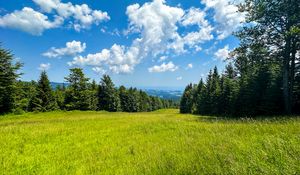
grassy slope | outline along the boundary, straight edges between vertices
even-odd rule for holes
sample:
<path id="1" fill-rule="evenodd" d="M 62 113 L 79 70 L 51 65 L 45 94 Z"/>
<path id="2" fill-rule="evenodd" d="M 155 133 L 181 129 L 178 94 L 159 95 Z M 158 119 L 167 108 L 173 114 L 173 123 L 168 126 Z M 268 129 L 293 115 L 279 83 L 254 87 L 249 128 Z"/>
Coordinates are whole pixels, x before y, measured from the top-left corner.
<path id="1" fill-rule="evenodd" d="M 300 119 L 289 119 L 281 121 L 217 121 L 195 116 L 178 114 L 176 110 L 163 110 L 149 113 L 137 113 L 133 114 L 123 113 L 91 112 L 58 112 L 34 114 L 25 114 L 21 116 L 5 116 L 0 119 L 0 172 L 7 174 L 209 174 L 292 174 L 300 174 Z"/>

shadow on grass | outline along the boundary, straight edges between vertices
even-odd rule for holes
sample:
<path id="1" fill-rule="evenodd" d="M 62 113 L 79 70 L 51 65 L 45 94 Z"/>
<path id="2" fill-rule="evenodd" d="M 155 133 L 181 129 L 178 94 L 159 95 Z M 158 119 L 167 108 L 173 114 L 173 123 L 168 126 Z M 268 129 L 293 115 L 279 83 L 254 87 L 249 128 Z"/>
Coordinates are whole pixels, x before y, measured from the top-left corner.
<path id="1" fill-rule="evenodd" d="M 208 115 L 190 114 L 194 116 L 195 116 L 197 121 L 214 122 L 240 122 L 244 123 L 263 122 L 280 122 L 280 123 L 289 121 L 294 120 L 300 120 L 300 115 L 277 115 L 259 116 L 243 116 L 239 117 L 235 116 L 215 115 Z"/>

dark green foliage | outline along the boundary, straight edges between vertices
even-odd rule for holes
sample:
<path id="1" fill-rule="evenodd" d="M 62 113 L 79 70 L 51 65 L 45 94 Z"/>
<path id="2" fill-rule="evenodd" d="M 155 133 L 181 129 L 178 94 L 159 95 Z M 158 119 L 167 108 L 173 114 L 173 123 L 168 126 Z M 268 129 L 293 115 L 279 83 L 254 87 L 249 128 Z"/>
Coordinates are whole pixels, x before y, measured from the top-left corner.
<path id="1" fill-rule="evenodd" d="M 69 76 L 65 78 L 69 85 L 65 92 L 65 97 L 64 101 L 65 107 L 68 110 L 89 110 L 90 108 L 90 94 L 88 88 L 88 84 L 89 78 L 86 78 L 81 68 L 73 68 L 69 70 L 71 72 Z"/>
<path id="2" fill-rule="evenodd" d="M 180 103 L 180 112 L 183 113 L 192 113 L 193 105 L 193 97 L 194 99 L 193 94 L 194 96 L 193 89 L 193 85 L 191 84 L 189 84 L 185 89 L 182 97 Z"/>
<path id="3" fill-rule="evenodd" d="M 98 92 L 97 94 L 98 100 L 98 104 L 97 109 L 100 110 L 104 110 L 112 112 L 115 112 L 120 110 L 120 100 L 118 92 L 115 87 L 111 79 L 108 75 L 104 75 L 101 80 L 100 84 L 98 88 Z"/>
<path id="4" fill-rule="evenodd" d="M 136 89 L 132 88 L 129 88 L 127 91 L 126 88 L 123 86 L 121 86 L 119 90 L 121 102 L 121 105 L 122 111 L 129 112 L 136 112 L 140 111 L 140 100 L 139 93 Z"/>
<path id="5" fill-rule="evenodd" d="M 252 27 L 248 27 L 238 33 L 238 36 L 241 40 L 242 45 L 245 47 L 250 47 L 254 54 L 260 58 L 259 53 L 253 46 L 258 46 L 266 50 L 267 54 L 263 55 L 265 56 L 264 60 L 270 63 L 274 62 L 278 64 L 281 70 L 282 96 L 284 104 L 284 112 L 290 115 L 296 108 L 292 109 L 294 102 L 298 100 L 294 98 L 295 88 L 294 89 L 297 70 L 296 64 L 299 59 L 299 55 L 297 58 L 297 51 L 299 54 L 300 42 L 300 0 L 280 0 L 282 1 L 274 0 L 247 0 L 241 9 L 249 13 L 246 18 L 250 22 L 254 22 L 257 24 Z M 254 60 L 253 57 L 249 57 L 250 60 Z"/>
<path id="6" fill-rule="evenodd" d="M 64 86 L 60 87 L 62 86 L 57 86 L 54 92 L 54 96 L 59 109 L 64 110 L 65 108 L 64 102 L 65 100 L 65 90 Z"/>
<path id="7" fill-rule="evenodd" d="M 68 81 L 68 86 L 58 86 L 52 91 L 46 72 L 43 71 L 38 82 L 33 81 L 31 82 L 15 81 L 13 86 L 15 89 L 12 97 L 14 102 L 11 110 L 15 113 L 22 113 L 26 111 L 39 111 L 41 112 L 54 110 L 58 109 L 63 110 L 99 110 L 133 112 L 142 112 L 151 111 L 163 108 L 176 108 L 178 105 L 174 102 L 170 100 L 164 100 L 157 97 L 153 97 L 149 96 L 143 91 L 132 88 L 127 89 L 123 86 L 117 89 L 108 75 L 103 76 L 99 87 L 94 80 L 90 84 L 81 69 L 75 68 L 70 70 L 70 75 L 64 79 Z"/>
<path id="8" fill-rule="evenodd" d="M 282 94 L 280 87 L 281 81 L 280 70 L 278 66 L 274 65 L 263 65 L 265 64 L 253 67 L 251 72 L 241 74 L 244 76 L 235 76 L 238 74 L 231 72 L 232 66 L 227 67 L 224 75 L 219 75 L 216 68 L 208 74 L 206 83 L 203 83 L 202 78 L 197 86 L 188 85 L 182 97 L 180 105 L 180 113 L 193 113 L 205 115 L 215 115 L 238 116 L 250 116 L 279 114 L 283 111 Z M 196 110 L 193 110 L 193 106 L 196 106 Z M 197 92 L 194 95 L 193 92 Z"/>
<path id="9" fill-rule="evenodd" d="M 151 111 L 150 106 L 150 97 L 144 92 L 140 90 L 139 92 L 138 90 L 139 96 L 139 105 L 140 105 L 139 107 L 140 111 L 146 112 L 147 111 Z M 167 108 L 166 106 L 165 108 Z"/>
<path id="10" fill-rule="evenodd" d="M 20 69 L 21 65 L 20 63 L 13 64 L 13 56 L 10 51 L 4 49 L 0 47 L 0 114 L 10 112 L 15 108 L 16 108 L 15 104 L 16 100 L 16 95 L 17 91 L 16 80 L 19 76 L 20 75 L 16 72 Z"/>
<path id="11" fill-rule="evenodd" d="M 196 98 L 195 103 L 197 107 L 196 113 L 200 114 L 240 116 L 250 116 L 280 114 L 284 113 L 289 114 L 294 113 L 298 113 L 300 108 L 299 77 L 300 20 L 300 1 L 296 0 L 284 0 L 280 1 L 274 0 L 247 0 L 240 7 L 241 11 L 247 12 L 247 22 L 251 23 L 235 34 L 240 40 L 240 46 L 234 49 L 231 54 L 233 65 L 230 63 L 226 68 L 224 75 L 219 76 L 216 68 L 208 74 L 206 83 L 200 82 L 196 90 L 198 92 L 194 95 L 188 95 L 185 93 L 182 97 L 181 108 L 185 109 L 186 104 Z M 180 112 L 194 112 L 189 108 L 183 110 Z M 194 106 L 189 104 L 188 106 Z"/>
<path id="12" fill-rule="evenodd" d="M 36 94 L 36 82 L 34 81 L 29 82 L 17 81 L 16 85 L 16 89 L 15 102 L 14 113 L 21 113 L 27 111 L 28 111 L 30 102 L 30 98 L 31 100 Z"/>
<path id="13" fill-rule="evenodd" d="M 145 92 L 141 90 L 137 90 L 136 88 L 131 88 L 127 89 L 123 86 L 120 86 L 119 90 L 119 94 L 121 106 L 122 111 L 129 112 L 143 112 L 157 110 L 157 109 L 173 107 L 176 106 L 169 100 L 164 100 L 157 97 L 148 96 Z"/>
<path id="14" fill-rule="evenodd" d="M 42 111 L 42 112 L 54 110 L 58 108 L 53 92 L 51 88 L 49 80 L 47 75 L 45 71 L 43 71 L 42 70 L 41 75 L 36 87 L 36 93 L 30 100 L 29 105 L 30 103 L 28 110 L 31 111 Z"/>
<path id="15" fill-rule="evenodd" d="M 89 103 L 90 101 L 89 108 L 91 110 L 97 110 L 98 99 L 97 96 L 97 90 L 98 88 L 95 80 L 94 79 L 90 85 L 89 83 L 89 99 L 90 97 Z"/>

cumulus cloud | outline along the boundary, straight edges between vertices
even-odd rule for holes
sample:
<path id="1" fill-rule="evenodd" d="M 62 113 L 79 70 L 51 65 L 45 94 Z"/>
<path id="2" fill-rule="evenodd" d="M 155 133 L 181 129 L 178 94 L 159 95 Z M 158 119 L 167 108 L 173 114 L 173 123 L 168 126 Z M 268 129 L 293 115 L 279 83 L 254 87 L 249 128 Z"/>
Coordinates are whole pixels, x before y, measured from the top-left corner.
<path id="1" fill-rule="evenodd" d="M 138 54 L 138 50 L 134 47 L 127 48 L 123 46 L 115 44 L 109 49 L 103 49 L 101 52 L 93 54 L 89 54 L 85 57 L 81 56 L 76 56 L 72 61 L 68 63 L 71 67 L 73 65 L 90 66 L 94 66 L 98 67 L 103 66 L 101 67 L 106 66 L 111 72 L 119 74 L 120 73 L 128 73 L 132 72 L 134 67 L 137 63 L 138 60 L 136 59 L 135 55 Z"/>
<path id="2" fill-rule="evenodd" d="M 86 43 L 81 43 L 80 41 L 76 41 L 74 40 L 70 42 L 68 42 L 66 43 L 66 47 L 62 48 L 57 48 L 53 47 L 48 51 L 42 54 L 43 56 L 51 58 L 59 58 L 65 56 L 75 56 L 76 54 L 84 52 L 84 51 L 86 48 Z"/>
<path id="3" fill-rule="evenodd" d="M 133 71 L 135 66 L 140 63 L 141 60 L 149 56 L 157 57 L 157 56 L 165 54 L 167 55 L 173 52 L 177 54 L 181 54 L 187 52 L 186 47 L 195 48 L 201 48 L 197 45 L 199 44 L 212 39 L 214 37 L 211 33 L 213 29 L 205 18 L 205 14 L 200 9 L 192 8 L 186 11 L 178 7 L 173 7 L 166 5 L 164 0 L 155 0 L 152 2 L 148 2 L 140 6 L 139 4 L 135 4 L 128 6 L 126 11 L 129 21 L 129 33 L 135 32 L 140 36 L 133 40 L 131 45 L 127 47 L 121 45 L 115 44 L 109 49 L 104 49 L 94 54 L 90 54 L 84 57 L 82 56 L 75 57 L 68 65 L 85 65 L 106 67 L 110 71 L 117 73 L 128 73 Z M 184 35 L 178 34 L 178 26 L 188 27 L 196 25 L 196 30 L 189 32 Z"/>
<path id="4" fill-rule="evenodd" d="M 16 29 L 29 33 L 33 35 L 41 35 L 45 30 L 55 28 L 61 26 L 65 20 L 72 20 L 69 22 L 76 31 L 79 31 L 83 29 L 89 29 L 92 24 L 99 25 L 100 22 L 109 20 L 110 18 L 107 12 L 103 12 L 99 10 L 92 10 L 89 6 L 85 4 L 79 5 L 74 5 L 70 2 L 66 3 L 63 3 L 59 0 L 33 0 L 41 9 L 44 12 L 42 13 L 29 7 L 25 7 L 21 10 L 17 10 L 13 12 L 0 17 L 0 27 L 4 27 Z M 50 22 L 48 15 L 49 15 L 55 19 Z"/>
<path id="5" fill-rule="evenodd" d="M 63 23 L 63 19 L 61 17 L 55 16 L 55 19 L 52 21 L 49 20 L 47 16 L 28 7 L 25 7 L 20 11 L 17 10 L 9 14 L 3 15 L 5 16 L 0 17 L 0 27 L 5 27 L 9 28 L 16 29 L 29 33 L 33 35 L 41 35 L 44 31 L 45 30 L 54 28 L 58 27 Z"/>
<path id="6" fill-rule="evenodd" d="M 227 44 L 224 48 L 218 49 L 216 53 L 214 54 L 216 58 L 223 60 L 226 60 L 228 57 L 230 52 L 229 47 Z"/>
<path id="7" fill-rule="evenodd" d="M 178 66 L 174 65 L 173 62 L 168 62 L 170 63 L 165 64 L 167 63 L 163 63 L 160 65 L 156 65 L 147 69 L 149 70 L 147 71 L 152 72 L 156 72 L 154 73 L 163 72 L 169 71 L 173 72 L 177 70 L 178 68 Z"/>
<path id="8" fill-rule="evenodd" d="M 51 66 L 51 64 L 49 63 L 41 63 L 38 68 L 39 70 L 44 71 L 49 70 Z"/>
<path id="9" fill-rule="evenodd" d="M 54 11 L 60 16 L 64 18 L 65 19 L 72 18 L 74 19 L 73 26 L 76 31 L 80 31 L 82 29 L 86 29 L 90 28 L 91 25 L 94 24 L 98 25 L 101 21 L 105 21 L 110 19 L 110 18 L 107 12 L 103 12 L 100 10 L 93 10 L 86 4 L 77 5 L 77 4 L 73 5 L 71 2 L 63 3 L 59 0 L 32 0 L 45 12 L 50 13 Z"/>
<path id="10" fill-rule="evenodd" d="M 202 3 L 205 4 L 207 9 L 211 8 L 212 9 L 214 10 L 214 19 L 217 24 L 218 24 L 217 29 L 218 39 L 223 39 L 232 34 L 232 32 L 236 30 L 237 28 L 241 26 L 241 23 L 245 21 L 245 14 L 240 12 L 238 12 L 238 8 L 237 6 L 233 4 L 232 0 L 201 0 Z"/>

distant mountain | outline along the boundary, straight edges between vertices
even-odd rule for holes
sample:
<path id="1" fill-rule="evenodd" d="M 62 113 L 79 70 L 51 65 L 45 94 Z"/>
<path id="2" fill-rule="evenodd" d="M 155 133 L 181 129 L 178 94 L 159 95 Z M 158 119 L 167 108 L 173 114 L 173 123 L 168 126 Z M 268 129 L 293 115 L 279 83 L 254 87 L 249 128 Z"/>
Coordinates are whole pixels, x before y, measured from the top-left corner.
<path id="1" fill-rule="evenodd" d="M 155 96 L 165 99 L 175 100 L 175 101 L 179 100 L 183 93 L 183 89 L 182 88 L 170 87 L 141 87 L 137 89 L 141 89 L 147 93 L 148 95 Z M 51 87 L 54 89 L 58 86 L 63 86 L 67 87 L 68 85 L 68 83 L 62 83 L 54 82 L 50 82 Z"/>
<path id="2" fill-rule="evenodd" d="M 166 90 L 162 89 L 164 90 L 154 89 L 143 89 L 148 95 L 160 97 L 160 98 L 173 100 L 178 101 L 182 95 L 183 93 L 183 91 L 181 90 Z"/>

